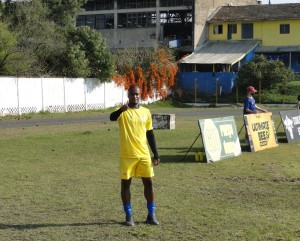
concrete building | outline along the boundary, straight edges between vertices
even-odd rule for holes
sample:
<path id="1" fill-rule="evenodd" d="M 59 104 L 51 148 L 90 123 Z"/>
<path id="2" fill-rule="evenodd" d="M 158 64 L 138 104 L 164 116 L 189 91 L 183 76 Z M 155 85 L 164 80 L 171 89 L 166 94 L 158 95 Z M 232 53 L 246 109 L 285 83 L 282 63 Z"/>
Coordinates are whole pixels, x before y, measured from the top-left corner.
<path id="1" fill-rule="evenodd" d="M 198 47 L 202 45 L 208 38 L 208 30 L 207 19 L 219 6 L 253 5 L 258 4 L 258 0 L 90 0 L 84 5 L 85 11 L 79 14 L 76 21 L 77 26 L 87 25 L 100 31 L 103 36 L 107 41 L 107 45 L 111 48 L 129 48 L 150 47 L 155 45 L 159 41 L 169 43 L 169 47 L 176 47 L 179 51 L 186 52 L 192 52 Z"/>

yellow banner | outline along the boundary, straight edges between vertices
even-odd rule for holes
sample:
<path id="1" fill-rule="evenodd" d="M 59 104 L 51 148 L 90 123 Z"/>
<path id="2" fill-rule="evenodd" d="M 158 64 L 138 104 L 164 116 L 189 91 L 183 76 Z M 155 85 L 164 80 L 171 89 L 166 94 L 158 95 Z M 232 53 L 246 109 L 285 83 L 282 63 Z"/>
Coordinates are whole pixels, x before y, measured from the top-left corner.
<path id="1" fill-rule="evenodd" d="M 277 147 L 278 145 L 278 141 L 276 136 L 276 132 L 272 118 L 272 114 L 273 113 L 270 112 L 266 113 L 254 114 L 244 115 L 244 118 L 249 139 L 251 148 L 251 151 L 255 151 L 254 152 L 270 148 Z"/>

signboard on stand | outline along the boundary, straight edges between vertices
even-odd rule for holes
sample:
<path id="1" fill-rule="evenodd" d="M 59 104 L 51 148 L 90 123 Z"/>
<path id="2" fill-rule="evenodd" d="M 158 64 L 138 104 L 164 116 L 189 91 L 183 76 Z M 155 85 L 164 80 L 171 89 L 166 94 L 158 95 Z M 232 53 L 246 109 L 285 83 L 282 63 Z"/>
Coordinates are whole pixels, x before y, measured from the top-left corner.
<path id="1" fill-rule="evenodd" d="M 299 140 L 300 140 L 300 110 L 291 110 L 289 111 L 280 111 L 280 114 L 282 122 L 284 126 L 284 127 L 288 142 L 289 143 Z"/>
<path id="2" fill-rule="evenodd" d="M 232 157 L 238 156 L 242 154 L 236 126 L 235 121 L 233 115 L 228 117 L 216 118 L 199 120 L 199 125 L 201 132 L 204 147 L 206 156 L 207 162 L 213 162 Z"/>
<path id="3" fill-rule="evenodd" d="M 277 147 L 278 145 L 278 141 L 276 136 L 276 132 L 272 118 L 272 114 L 273 113 L 270 112 L 266 113 L 254 114 L 244 115 L 245 124 L 249 138 L 251 150 L 253 152 L 259 151 L 270 148 Z"/>
<path id="4" fill-rule="evenodd" d="M 152 118 L 153 126 L 154 129 L 175 129 L 175 114 L 152 114 Z"/>

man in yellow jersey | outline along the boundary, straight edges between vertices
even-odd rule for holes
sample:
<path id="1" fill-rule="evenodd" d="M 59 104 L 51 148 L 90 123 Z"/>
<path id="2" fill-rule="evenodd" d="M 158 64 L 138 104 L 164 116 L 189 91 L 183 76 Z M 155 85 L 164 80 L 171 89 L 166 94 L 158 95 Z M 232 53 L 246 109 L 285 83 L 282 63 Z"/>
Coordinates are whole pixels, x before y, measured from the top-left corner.
<path id="1" fill-rule="evenodd" d="M 139 105 L 140 93 L 140 88 L 136 85 L 132 85 L 128 90 L 128 104 L 124 105 L 116 111 L 111 113 L 110 118 L 111 121 L 118 121 L 119 126 L 120 148 L 120 166 L 121 188 L 121 196 L 126 217 L 125 225 L 130 226 L 134 226 L 131 204 L 131 197 L 130 188 L 132 177 L 141 177 L 144 187 L 144 195 L 147 202 L 148 215 L 145 223 L 156 225 L 160 223 L 156 220 L 155 213 L 154 193 L 152 177 L 154 177 L 153 166 L 159 165 L 160 161 L 157 150 L 155 138 L 152 125 L 152 117 L 149 110 Z M 147 143 L 148 142 L 154 156 L 153 162 L 152 161 Z"/>

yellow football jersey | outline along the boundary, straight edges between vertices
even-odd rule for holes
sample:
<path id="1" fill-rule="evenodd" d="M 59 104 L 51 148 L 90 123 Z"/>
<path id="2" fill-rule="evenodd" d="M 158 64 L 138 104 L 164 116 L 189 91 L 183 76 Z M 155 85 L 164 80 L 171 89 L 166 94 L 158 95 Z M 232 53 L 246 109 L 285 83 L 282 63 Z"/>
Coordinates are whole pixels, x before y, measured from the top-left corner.
<path id="1" fill-rule="evenodd" d="M 133 158 L 138 158 L 149 157 L 150 155 L 149 149 L 147 143 L 146 131 L 153 129 L 152 124 L 152 119 L 150 111 L 146 108 L 141 106 L 137 109 L 128 108 L 126 111 L 122 112 L 118 119 L 119 126 L 120 144 L 120 159 Z"/>

